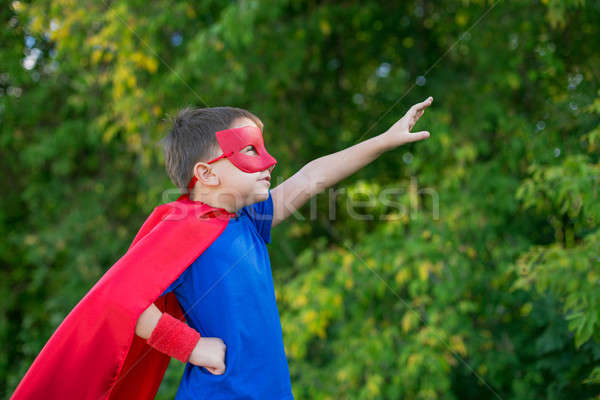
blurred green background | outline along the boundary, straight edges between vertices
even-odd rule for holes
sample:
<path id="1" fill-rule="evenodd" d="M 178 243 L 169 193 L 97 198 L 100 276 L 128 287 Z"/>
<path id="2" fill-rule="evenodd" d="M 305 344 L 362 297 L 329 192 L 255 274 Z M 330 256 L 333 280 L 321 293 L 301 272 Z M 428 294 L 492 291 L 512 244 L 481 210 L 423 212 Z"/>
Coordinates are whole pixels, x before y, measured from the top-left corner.
<path id="1" fill-rule="evenodd" d="M 272 188 L 314 158 L 335 152 L 387 130 L 413 104 L 433 95 L 434 101 L 414 130 L 430 130 L 431 138 L 391 151 L 334 187 L 340 191 L 333 205 L 327 191 L 275 229 L 269 247 L 295 398 L 299 399 L 600 399 L 600 2 L 593 0 L 414 0 L 405 2 L 231 1 L 110 1 L 39 0 L 35 2 L 12 1 L 2 8 L 0 67 L 0 237 L 0 397 L 8 397 L 55 328 L 95 281 L 124 253 L 144 219 L 174 188 L 166 174 L 158 141 L 169 128 L 168 118 L 185 106 L 234 106 L 248 109 L 263 119 L 268 150 L 278 158 Z M 182 364 L 174 361 L 157 396 L 172 399 L 181 375 Z M 384 192 L 399 188 L 392 205 L 377 200 Z M 348 205 L 361 201 L 360 213 L 374 218 L 357 218 Z"/>

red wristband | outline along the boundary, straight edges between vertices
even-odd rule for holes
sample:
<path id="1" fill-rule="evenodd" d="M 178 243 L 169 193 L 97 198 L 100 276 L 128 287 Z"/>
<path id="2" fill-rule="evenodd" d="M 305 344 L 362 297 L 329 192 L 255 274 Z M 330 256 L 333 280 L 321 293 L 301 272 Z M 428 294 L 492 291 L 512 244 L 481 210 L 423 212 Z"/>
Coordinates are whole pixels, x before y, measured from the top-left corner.
<path id="1" fill-rule="evenodd" d="M 188 361 L 191 354 L 194 348 L 201 336 L 196 330 L 190 327 L 185 323 L 173 317 L 167 313 L 163 313 L 147 342 L 147 344 L 159 351 L 177 359 L 184 363 Z"/>

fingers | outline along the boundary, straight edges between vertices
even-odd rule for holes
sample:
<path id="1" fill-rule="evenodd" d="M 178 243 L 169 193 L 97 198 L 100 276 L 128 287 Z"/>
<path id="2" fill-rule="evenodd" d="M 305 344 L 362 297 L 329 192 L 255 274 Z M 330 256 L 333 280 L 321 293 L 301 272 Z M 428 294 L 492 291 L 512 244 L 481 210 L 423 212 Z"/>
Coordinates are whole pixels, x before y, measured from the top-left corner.
<path id="1" fill-rule="evenodd" d="M 226 369 L 225 366 L 221 366 L 223 367 L 205 367 L 211 374 L 216 375 L 220 375 L 224 374 Z"/>
<path id="2" fill-rule="evenodd" d="M 411 107 L 412 108 L 416 111 L 418 112 L 422 112 L 425 108 L 431 104 L 433 100 L 433 97 L 430 96 L 424 101 L 416 104 Z"/>

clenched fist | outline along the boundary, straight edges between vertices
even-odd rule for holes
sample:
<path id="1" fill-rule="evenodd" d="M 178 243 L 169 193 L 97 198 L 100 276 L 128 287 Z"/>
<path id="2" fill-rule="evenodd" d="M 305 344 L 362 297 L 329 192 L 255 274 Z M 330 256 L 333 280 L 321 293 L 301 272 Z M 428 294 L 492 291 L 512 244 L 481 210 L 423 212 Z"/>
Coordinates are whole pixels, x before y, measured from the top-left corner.
<path id="1" fill-rule="evenodd" d="M 226 346 L 222 339 L 215 337 L 201 337 L 193 350 L 189 360 L 193 365 L 204 367 L 213 374 L 218 375 L 224 374 L 226 368 L 225 363 Z"/>

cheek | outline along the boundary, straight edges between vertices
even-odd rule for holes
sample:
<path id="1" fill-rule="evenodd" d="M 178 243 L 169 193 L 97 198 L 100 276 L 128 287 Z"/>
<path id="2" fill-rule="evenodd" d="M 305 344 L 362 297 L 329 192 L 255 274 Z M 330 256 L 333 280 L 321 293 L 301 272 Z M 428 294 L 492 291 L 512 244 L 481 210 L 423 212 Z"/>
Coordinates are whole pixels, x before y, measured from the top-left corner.
<path id="1" fill-rule="evenodd" d="M 236 167 L 232 165 L 232 168 L 228 172 L 228 173 L 225 177 L 227 183 L 234 189 L 238 187 L 246 187 L 251 184 L 251 182 L 256 179 L 249 174 L 245 172 L 240 170 Z"/>
<path id="2" fill-rule="evenodd" d="M 237 180 L 237 174 L 238 172 L 236 167 L 231 164 L 227 165 L 224 165 L 220 172 L 220 176 L 221 182 L 225 185 L 229 186 L 234 185 Z"/>

